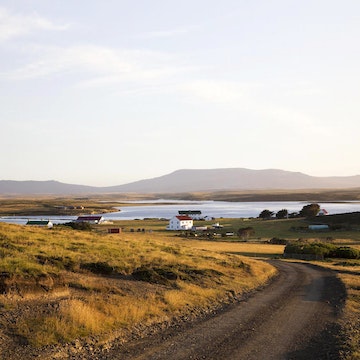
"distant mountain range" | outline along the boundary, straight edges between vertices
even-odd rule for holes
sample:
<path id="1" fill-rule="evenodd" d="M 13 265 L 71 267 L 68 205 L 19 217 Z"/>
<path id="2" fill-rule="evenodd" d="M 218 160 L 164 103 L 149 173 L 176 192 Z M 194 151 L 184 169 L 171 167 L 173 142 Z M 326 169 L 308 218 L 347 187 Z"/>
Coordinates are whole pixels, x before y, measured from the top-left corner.
<path id="1" fill-rule="evenodd" d="M 233 191 L 256 190 L 285 190 L 308 189 L 340 189 L 360 187 L 360 175 L 341 177 L 315 177 L 298 172 L 294 172 L 275 169 L 255 170 L 240 168 L 226 168 L 222 169 L 188 169 L 178 170 L 169 174 L 154 178 L 142 180 L 122 185 L 106 187 L 97 187 L 62 183 L 57 181 L 24 181 L 0 180 L 0 194 L 7 195 L 58 194 L 93 194 L 116 193 L 175 193 L 205 191 Z"/>

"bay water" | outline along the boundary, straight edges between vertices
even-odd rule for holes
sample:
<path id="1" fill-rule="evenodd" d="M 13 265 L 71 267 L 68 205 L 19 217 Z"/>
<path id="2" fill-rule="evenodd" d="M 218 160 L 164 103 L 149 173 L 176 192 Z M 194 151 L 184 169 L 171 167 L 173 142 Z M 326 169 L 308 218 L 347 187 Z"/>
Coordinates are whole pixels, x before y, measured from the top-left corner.
<path id="1" fill-rule="evenodd" d="M 168 200 L 159 199 L 161 200 L 137 201 L 129 202 L 129 206 L 123 206 L 118 208 L 119 211 L 103 214 L 101 214 L 107 221 L 145 219 L 143 218 L 168 219 L 178 214 L 178 210 L 200 210 L 203 216 L 207 216 L 217 218 L 245 218 L 258 217 L 261 212 L 266 209 L 275 213 L 283 209 L 287 209 L 289 213 L 298 212 L 310 202 L 285 201 L 263 202 L 236 202 L 214 201 L 190 201 Z M 45 215 L 43 216 L 13 216 L 1 217 L 0 221 L 9 223 L 24 224 L 29 220 L 33 220 L 48 219 L 55 224 L 76 220 L 77 216 L 53 216 Z M 335 214 L 360 211 L 360 202 L 348 202 L 318 203 L 322 209 L 325 209 L 330 215 Z"/>

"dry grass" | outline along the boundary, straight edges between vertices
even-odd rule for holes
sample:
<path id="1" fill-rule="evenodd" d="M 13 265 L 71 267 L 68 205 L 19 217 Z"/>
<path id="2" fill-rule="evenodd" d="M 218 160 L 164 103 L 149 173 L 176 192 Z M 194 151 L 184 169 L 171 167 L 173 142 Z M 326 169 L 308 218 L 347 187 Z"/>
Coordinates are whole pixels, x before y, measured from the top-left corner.
<path id="1" fill-rule="evenodd" d="M 114 202 L 102 202 L 98 199 L 94 197 L 92 199 L 88 198 L 75 198 L 67 197 L 41 196 L 31 197 L 33 196 L 15 197 L 0 197 L 0 215 L 5 216 L 20 215 L 25 216 L 36 215 L 40 216 L 53 215 L 77 215 L 83 213 L 99 213 L 112 212 L 117 211 L 113 208 L 120 205 Z M 76 207 L 84 207 L 84 209 L 76 209 Z M 69 207 L 75 207 L 73 209 Z"/>
<path id="2" fill-rule="evenodd" d="M 140 233 L 105 234 L 96 232 L 81 232 L 61 227 L 50 230 L 0 223 L 0 270 L 3 293 L 0 297 L 1 311 L 8 310 L 0 325 L 19 335 L 34 346 L 55 344 L 94 335 L 101 341 L 115 335 L 125 338 L 132 329 L 165 321 L 184 314 L 195 314 L 200 308 L 213 306 L 265 283 L 276 272 L 270 265 L 233 254 L 227 254 L 222 246 L 205 248 L 204 243 L 187 243 L 168 234 Z M 226 252 L 240 252 L 236 245 L 232 251 L 227 243 Z"/>
<path id="3" fill-rule="evenodd" d="M 320 262 L 319 265 L 333 269 L 341 280 L 345 285 L 347 292 L 347 298 L 346 300 L 342 325 L 347 335 L 348 341 L 348 351 L 344 358 L 348 360 L 360 359 L 360 280 L 360 260 L 348 260 L 346 261 L 342 261 Z"/>
<path id="4" fill-rule="evenodd" d="M 230 253 L 243 255 L 256 257 L 281 256 L 284 251 L 284 245 L 274 245 L 270 244 L 258 243 L 229 242 L 219 241 L 213 242 L 203 241 L 189 240 L 185 240 L 183 243 L 194 248 L 217 252 L 222 253 Z"/>

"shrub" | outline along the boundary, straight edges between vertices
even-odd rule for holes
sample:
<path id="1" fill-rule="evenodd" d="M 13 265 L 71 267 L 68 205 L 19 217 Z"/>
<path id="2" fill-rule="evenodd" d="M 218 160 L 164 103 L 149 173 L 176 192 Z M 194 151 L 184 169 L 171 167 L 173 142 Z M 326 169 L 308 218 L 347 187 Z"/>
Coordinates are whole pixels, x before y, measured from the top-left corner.
<path id="1" fill-rule="evenodd" d="M 326 258 L 335 258 L 356 259 L 360 259 L 360 251 L 356 249 L 349 247 L 337 247 L 331 244 L 317 243 L 290 243 L 286 245 L 284 250 L 284 254 L 299 254 L 320 255 Z"/>
<path id="2" fill-rule="evenodd" d="M 75 230 L 87 231 L 91 231 L 92 229 L 91 224 L 86 222 L 69 222 L 62 224 L 62 225 L 70 227 Z"/>
<path id="3" fill-rule="evenodd" d="M 246 227 L 244 228 L 239 228 L 237 232 L 238 236 L 242 238 L 242 239 L 246 239 L 250 237 L 255 235 L 255 231 L 253 227 Z"/>
<path id="4" fill-rule="evenodd" d="M 343 246 L 335 249 L 331 257 L 337 258 L 354 259 L 360 259 L 360 251 L 354 248 L 349 247 L 345 246 Z"/>
<path id="5" fill-rule="evenodd" d="M 287 240 L 275 237 L 271 239 L 270 239 L 269 243 L 279 245 L 285 245 L 287 244 Z"/>
<path id="6" fill-rule="evenodd" d="M 300 212 L 300 216 L 305 217 L 313 217 L 315 216 L 319 213 L 320 209 L 320 205 L 315 203 L 311 203 L 313 204 L 305 205 Z"/>

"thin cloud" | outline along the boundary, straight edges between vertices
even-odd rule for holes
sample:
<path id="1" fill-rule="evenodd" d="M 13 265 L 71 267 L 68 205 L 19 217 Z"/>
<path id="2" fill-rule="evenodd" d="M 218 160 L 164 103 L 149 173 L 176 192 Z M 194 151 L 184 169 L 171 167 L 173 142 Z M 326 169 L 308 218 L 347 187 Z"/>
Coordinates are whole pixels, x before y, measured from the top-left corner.
<path id="1" fill-rule="evenodd" d="M 67 30 L 70 27 L 67 24 L 63 25 L 56 24 L 50 20 L 40 16 L 36 13 L 28 14 L 16 14 L 12 13 L 5 8 L 0 6 L 0 42 L 6 41 L 17 37 L 26 35 L 34 31 L 42 30 L 61 31 Z"/>
<path id="2" fill-rule="evenodd" d="M 223 81 L 215 80 L 199 80 L 186 83 L 180 86 L 181 90 L 204 101 L 215 103 L 236 103 L 243 98 L 248 93 L 250 89 L 254 89 L 255 85 L 251 85 L 241 84 L 234 82 Z"/>
<path id="3" fill-rule="evenodd" d="M 138 37 L 145 38 L 166 38 L 187 34 L 201 27 L 199 26 L 194 25 L 190 26 L 187 26 L 170 29 L 165 30 L 151 31 L 144 33 L 143 33 Z"/>
<path id="4" fill-rule="evenodd" d="M 84 87 L 97 87 L 111 84 L 124 82 L 135 83 L 147 83 L 155 81 L 153 85 L 157 85 L 156 81 L 164 82 L 164 80 L 171 81 L 179 75 L 193 71 L 193 67 L 185 63 L 183 63 L 173 55 L 163 52 L 158 52 L 143 50 L 114 49 L 98 46 L 88 45 L 88 46 L 62 47 L 31 46 L 32 57 L 37 59 L 21 67 L 5 73 L 1 73 L 1 77 L 6 80 L 14 80 L 49 79 L 59 75 L 75 75 L 80 76 L 81 80 L 71 80 L 72 81 L 79 81 L 76 85 Z M 75 79 L 75 77 L 68 78 Z"/>

